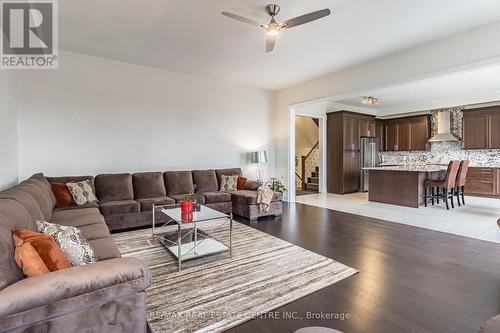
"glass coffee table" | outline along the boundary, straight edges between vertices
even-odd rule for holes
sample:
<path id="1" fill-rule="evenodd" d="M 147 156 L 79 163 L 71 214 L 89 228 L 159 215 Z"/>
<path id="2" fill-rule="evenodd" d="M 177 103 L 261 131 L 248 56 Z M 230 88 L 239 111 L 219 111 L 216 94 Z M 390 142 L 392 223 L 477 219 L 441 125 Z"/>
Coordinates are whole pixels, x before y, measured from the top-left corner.
<path id="1" fill-rule="evenodd" d="M 179 271 L 181 271 L 181 266 L 183 261 L 228 252 L 232 258 L 232 238 L 233 219 L 232 214 L 225 214 L 200 204 L 193 207 L 193 212 L 187 213 L 182 213 L 179 203 L 175 205 L 161 205 L 157 206 L 153 205 L 152 230 L 153 237 L 159 240 L 173 256 L 177 258 Z M 219 236 L 215 238 L 214 233 L 224 233 L 225 229 L 229 234 L 229 243 L 222 241 Z M 158 214 L 162 214 L 166 216 L 167 220 L 157 224 Z M 211 229 L 208 232 L 200 228 L 200 224 Z M 173 230 L 167 226 L 176 226 Z"/>

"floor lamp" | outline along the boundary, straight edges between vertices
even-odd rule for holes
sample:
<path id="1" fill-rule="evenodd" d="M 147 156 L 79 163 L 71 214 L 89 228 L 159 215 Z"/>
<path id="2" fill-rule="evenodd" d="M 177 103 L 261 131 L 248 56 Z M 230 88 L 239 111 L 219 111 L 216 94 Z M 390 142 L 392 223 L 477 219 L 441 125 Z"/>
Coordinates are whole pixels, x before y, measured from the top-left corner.
<path id="1" fill-rule="evenodd" d="M 251 152 L 250 155 L 250 162 L 253 164 L 258 164 L 258 172 L 257 177 L 259 182 L 263 182 L 263 174 L 261 166 L 262 163 L 267 163 L 268 161 L 267 157 L 267 153 L 264 149 L 259 151 Z"/>

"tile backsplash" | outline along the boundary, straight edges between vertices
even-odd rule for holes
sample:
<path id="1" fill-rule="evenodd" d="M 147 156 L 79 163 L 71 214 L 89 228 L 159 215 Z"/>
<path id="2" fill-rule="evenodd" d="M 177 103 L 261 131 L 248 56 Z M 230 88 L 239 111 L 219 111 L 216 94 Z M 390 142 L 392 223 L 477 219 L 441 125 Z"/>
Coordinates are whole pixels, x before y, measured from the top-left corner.
<path id="1" fill-rule="evenodd" d="M 462 160 L 466 159 L 471 161 L 471 166 L 500 167 L 500 150 L 468 150 L 462 149 L 462 142 L 437 142 L 431 144 L 431 148 L 429 151 L 399 152 L 379 152 L 384 164 L 416 164 L 420 165 L 429 164 L 446 164 L 451 160 Z"/>

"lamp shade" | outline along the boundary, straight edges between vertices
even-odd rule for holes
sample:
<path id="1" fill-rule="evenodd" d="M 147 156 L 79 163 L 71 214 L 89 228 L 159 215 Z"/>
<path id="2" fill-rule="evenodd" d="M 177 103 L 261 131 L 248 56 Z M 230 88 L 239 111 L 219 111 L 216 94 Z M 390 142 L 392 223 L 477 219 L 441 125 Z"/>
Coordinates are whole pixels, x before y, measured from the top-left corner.
<path id="1" fill-rule="evenodd" d="M 250 162 L 253 163 L 264 163 L 268 162 L 267 156 L 267 152 L 264 150 L 260 150 L 262 151 L 258 151 L 252 152 L 250 154 Z"/>

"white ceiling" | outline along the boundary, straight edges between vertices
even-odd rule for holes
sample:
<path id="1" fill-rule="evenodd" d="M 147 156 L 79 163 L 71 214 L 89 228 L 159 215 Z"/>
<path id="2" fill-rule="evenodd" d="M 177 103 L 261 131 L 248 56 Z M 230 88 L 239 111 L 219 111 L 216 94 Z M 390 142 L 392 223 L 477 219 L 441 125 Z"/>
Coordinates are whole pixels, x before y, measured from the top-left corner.
<path id="1" fill-rule="evenodd" d="M 362 104 L 362 96 L 357 96 L 349 99 L 338 101 L 331 101 L 329 108 L 344 109 L 347 105 L 349 110 L 371 112 L 379 116 L 385 116 L 396 114 L 428 110 L 437 108 L 500 101 L 500 66 L 491 66 L 485 68 L 438 77 L 382 89 L 364 92 L 364 96 L 373 96 L 379 99 L 381 103 L 377 105 Z"/>
<path id="2" fill-rule="evenodd" d="M 150 0 L 146 1 L 128 0 L 72 0 L 59 2 L 60 47 L 65 50 L 185 73 L 218 78 L 242 84 L 277 90 L 370 59 L 451 35 L 495 21 L 500 20 L 500 0 L 376 0 L 283 0 L 278 2 L 283 7 L 277 19 L 284 20 L 315 10 L 330 8 L 333 13 L 326 18 L 286 31 L 281 35 L 274 52 L 265 53 L 265 34 L 261 29 L 223 17 L 219 12 L 226 10 L 266 22 L 270 19 L 264 12 L 264 7 L 270 0 Z"/>

